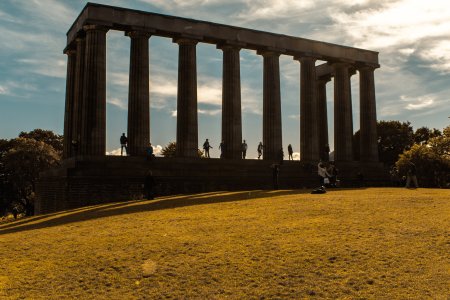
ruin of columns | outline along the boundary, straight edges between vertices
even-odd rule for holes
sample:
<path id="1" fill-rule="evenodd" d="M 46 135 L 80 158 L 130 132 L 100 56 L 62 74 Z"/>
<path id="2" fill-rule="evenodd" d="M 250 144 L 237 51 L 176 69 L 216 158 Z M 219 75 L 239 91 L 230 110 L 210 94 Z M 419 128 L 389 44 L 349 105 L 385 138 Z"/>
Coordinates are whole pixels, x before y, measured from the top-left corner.
<path id="1" fill-rule="evenodd" d="M 240 65 L 239 47 L 232 45 L 221 45 L 217 47 L 223 51 L 222 104 L 222 140 L 225 145 L 224 158 L 241 159 L 242 128 L 241 103 Z"/>
<path id="2" fill-rule="evenodd" d="M 131 38 L 130 51 L 129 91 L 128 104 L 128 147 L 127 154 L 133 156 L 145 155 L 145 150 L 149 143 L 150 139 L 150 124 L 149 101 L 149 48 L 148 43 L 150 35 L 146 32 L 132 31 L 125 34 Z"/>
<path id="3" fill-rule="evenodd" d="M 197 82 L 196 59 L 196 47 L 197 41 L 192 39 L 180 38 L 173 41 L 179 45 L 178 70 L 177 110 L 176 157 L 198 157 L 198 126 L 197 103 Z"/>

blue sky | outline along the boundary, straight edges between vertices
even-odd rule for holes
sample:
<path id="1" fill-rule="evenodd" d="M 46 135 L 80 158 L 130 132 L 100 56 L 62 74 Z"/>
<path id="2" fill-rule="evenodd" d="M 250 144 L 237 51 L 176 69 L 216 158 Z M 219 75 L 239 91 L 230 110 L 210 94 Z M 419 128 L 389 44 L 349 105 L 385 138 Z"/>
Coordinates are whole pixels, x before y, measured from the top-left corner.
<path id="1" fill-rule="evenodd" d="M 349 46 L 378 51 L 381 67 L 375 74 L 378 119 L 408 121 L 416 128 L 423 126 L 441 129 L 450 124 L 450 5 L 447 1 L 385 0 L 301 0 L 122 0 L 98 1 L 100 3 L 291 35 Z M 0 138 L 14 138 L 21 131 L 28 131 L 37 128 L 49 129 L 62 134 L 65 89 L 66 57 L 62 52 L 66 42 L 66 32 L 87 2 L 74 0 L 0 0 Z M 150 37 L 150 52 L 151 142 L 163 146 L 176 138 L 176 123 L 177 45 L 167 38 Z M 107 150 L 112 151 L 118 148 L 119 135 L 126 130 L 129 56 L 129 39 L 122 32 L 109 31 L 107 37 Z M 199 120 L 199 145 L 208 137 L 213 147 L 211 156 L 216 156 L 221 133 L 221 90 L 222 52 L 210 44 L 198 44 L 197 50 Z M 241 63 L 243 137 L 248 141 L 250 157 L 256 156 L 256 145 L 262 138 L 262 58 L 253 51 L 241 50 Z M 300 64 L 288 56 L 280 56 L 283 139 L 284 148 L 291 142 L 295 150 L 299 150 L 299 100 Z M 359 78 L 356 74 L 352 79 L 354 131 L 359 130 Z M 330 142 L 333 147 L 333 82 L 327 84 Z"/>

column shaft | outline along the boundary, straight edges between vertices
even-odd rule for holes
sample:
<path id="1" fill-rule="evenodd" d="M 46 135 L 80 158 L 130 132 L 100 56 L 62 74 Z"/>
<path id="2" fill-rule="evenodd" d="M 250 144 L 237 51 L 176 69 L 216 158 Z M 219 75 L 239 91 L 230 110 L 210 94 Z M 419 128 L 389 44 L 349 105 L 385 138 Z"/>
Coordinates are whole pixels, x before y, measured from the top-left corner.
<path id="1" fill-rule="evenodd" d="M 83 85 L 83 115 L 82 120 L 81 149 L 83 154 L 100 156 L 105 155 L 106 149 L 106 35 L 107 29 L 103 27 L 95 25 L 87 25 L 82 28 L 86 31 L 85 75 Z"/>
<path id="2" fill-rule="evenodd" d="M 301 64 L 300 81 L 301 86 L 300 91 L 300 155 L 302 161 L 317 161 L 319 158 L 319 151 L 318 147 L 319 143 L 318 138 L 318 133 L 317 129 L 319 120 L 317 120 L 316 84 L 316 72 L 315 63 L 316 59 L 312 57 L 302 57 L 299 59 Z"/>
<path id="3" fill-rule="evenodd" d="M 65 52 L 68 56 L 67 67 L 66 87 L 65 104 L 64 127 L 63 157 L 63 158 L 67 158 L 73 155 L 71 147 L 72 136 L 72 132 L 73 124 L 75 116 L 74 107 L 74 89 L 75 85 L 74 83 L 76 75 L 76 50 L 69 50 Z"/>
<path id="4" fill-rule="evenodd" d="M 130 54 L 129 89 L 128 104 L 128 154 L 134 156 L 145 155 L 145 149 L 149 143 L 150 139 L 150 126 L 149 103 L 149 49 L 148 44 L 149 34 L 142 32 L 128 32 L 127 35 L 131 37 Z"/>
<path id="5" fill-rule="evenodd" d="M 319 155 L 321 160 L 328 160 L 328 153 L 324 150 L 329 143 L 328 131 L 327 108 L 327 104 L 326 85 L 330 78 L 325 79 L 321 78 L 316 81 L 317 112 L 318 136 L 318 147 Z"/>
<path id="6" fill-rule="evenodd" d="M 377 162 L 379 158 L 378 157 L 377 130 L 376 105 L 375 94 L 374 71 L 374 67 L 363 67 L 359 69 L 360 75 L 360 161 L 368 161 Z"/>
<path id="7" fill-rule="evenodd" d="M 178 82 L 177 107 L 177 139 L 176 156 L 181 157 L 197 157 L 198 145 L 198 127 L 197 104 L 197 83 L 196 60 L 196 41 L 185 39 L 179 39 L 174 41 L 179 44 Z"/>
<path id="8" fill-rule="evenodd" d="M 352 138 L 353 134 L 352 117 L 351 91 L 349 69 L 349 65 L 344 63 L 337 63 L 333 64 L 335 76 L 334 95 L 335 99 L 334 112 L 334 156 L 336 161 L 352 161 L 353 159 Z"/>
<path id="9" fill-rule="evenodd" d="M 83 92 L 85 59 L 85 38 L 76 38 L 76 49 L 77 54 L 76 61 L 75 84 L 74 93 L 74 112 L 75 114 L 73 122 L 72 139 L 76 144 L 72 145 L 73 155 L 77 155 L 80 154 L 81 133 L 82 129 L 83 111 L 84 108 L 83 103 Z"/>
<path id="10" fill-rule="evenodd" d="M 264 147 L 263 156 L 263 160 L 278 160 L 280 151 L 282 148 L 282 130 L 281 107 L 280 82 L 279 63 L 279 53 L 267 52 L 262 54 L 264 59 L 263 96 L 263 143 Z"/>
<path id="11" fill-rule="evenodd" d="M 241 105 L 240 63 L 239 48 L 228 46 L 223 46 L 223 75 L 222 98 L 222 139 L 226 145 L 225 149 L 224 158 L 241 159 L 242 128 Z"/>

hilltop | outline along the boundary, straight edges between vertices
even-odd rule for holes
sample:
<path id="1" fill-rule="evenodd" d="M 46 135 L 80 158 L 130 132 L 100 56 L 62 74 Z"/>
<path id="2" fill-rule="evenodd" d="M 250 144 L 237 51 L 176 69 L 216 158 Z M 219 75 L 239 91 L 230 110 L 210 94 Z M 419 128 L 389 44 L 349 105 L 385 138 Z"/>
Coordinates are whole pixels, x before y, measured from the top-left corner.
<path id="1" fill-rule="evenodd" d="M 163 197 L 150 201 L 134 201 L 100 205 L 18 220 L 14 222 L 0 224 L 0 299 L 56 299 L 89 298 L 93 299 L 192 298 L 203 299 L 300 298 L 445 299 L 450 295 L 448 284 L 450 280 L 449 266 L 450 191 L 434 189 L 369 188 L 365 189 L 332 190 L 322 195 L 311 195 L 307 190 L 221 192 Z"/>

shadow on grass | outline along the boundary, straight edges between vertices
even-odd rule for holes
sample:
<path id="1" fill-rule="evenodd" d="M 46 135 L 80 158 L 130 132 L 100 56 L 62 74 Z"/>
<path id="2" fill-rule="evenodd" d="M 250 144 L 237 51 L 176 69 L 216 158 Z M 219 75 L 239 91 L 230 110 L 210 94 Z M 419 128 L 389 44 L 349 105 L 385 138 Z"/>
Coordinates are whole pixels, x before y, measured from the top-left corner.
<path id="1" fill-rule="evenodd" d="M 0 224 L 0 234 L 4 234 L 50 227 L 100 218 L 147 211 L 151 211 L 206 204 L 240 201 L 268 197 L 298 194 L 309 194 L 309 190 L 279 190 L 275 191 L 269 190 L 255 190 L 257 191 L 216 192 L 188 195 L 169 196 L 154 200 L 139 200 L 108 204 L 103 204 L 81 208 L 28 218 L 16 222 L 8 223 L 2 227 Z"/>

